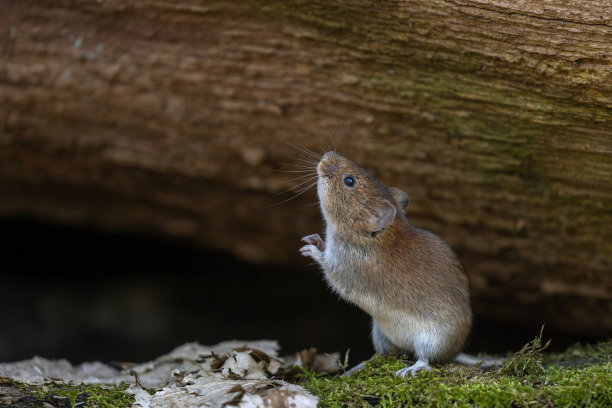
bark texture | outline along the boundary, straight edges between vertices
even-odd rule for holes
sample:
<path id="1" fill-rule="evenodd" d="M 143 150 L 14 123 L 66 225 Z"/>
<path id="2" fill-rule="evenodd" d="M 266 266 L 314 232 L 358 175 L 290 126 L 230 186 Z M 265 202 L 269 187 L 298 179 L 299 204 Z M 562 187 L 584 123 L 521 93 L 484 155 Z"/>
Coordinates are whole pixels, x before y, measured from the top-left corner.
<path id="1" fill-rule="evenodd" d="M 56 222 L 184 236 L 257 262 L 297 262 L 300 236 L 323 230 L 317 207 L 303 205 L 316 200 L 314 192 L 275 207 L 265 207 L 283 200 L 272 195 L 296 184 L 289 175 L 270 170 L 292 169 L 280 163 L 302 164 L 287 141 L 321 152 L 317 132 L 330 142 L 350 124 L 350 136 L 343 141 L 355 160 L 386 184 L 404 189 L 412 199 L 408 212 L 413 224 L 437 232 L 459 252 L 471 276 L 476 313 L 526 321 L 542 321 L 568 331 L 604 335 L 612 333 L 612 7 L 609 1 L 490 0 L 338 1 L 255 1 L 233 2 L 104 0 L 0 1 L 0 214 L 33 216 Z"/>

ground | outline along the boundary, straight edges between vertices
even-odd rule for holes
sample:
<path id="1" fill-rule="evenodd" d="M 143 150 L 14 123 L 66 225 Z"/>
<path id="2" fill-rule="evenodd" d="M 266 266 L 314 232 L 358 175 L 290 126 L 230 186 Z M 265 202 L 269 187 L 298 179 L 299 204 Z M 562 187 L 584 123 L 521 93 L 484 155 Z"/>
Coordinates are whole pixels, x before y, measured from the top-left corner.
<path id="1" fill-rule="evenodd" d="M 431 371 L 419 372 L 414 378 L 400 379 L 393 374 L 407 363 L 401 356 L 374 356 L 363 370 L 349 377 L 317 373 L 305 368 L 295 381 L 319 398 L 321 407 L 366 407 L 373 406 L 388 407 L 407 406 L 430 407 L 586 407 L 612 407 L 612 340 L 594 345 L 576 345 L 561 353 L 544 353 L 545 346 L 539 336 L 509 358 L 500 367 L 484 368 L 477 366 L 462 366 L 455 364 L 435 365 Z M 43 408 L 62 407 L 128 407 L 134 400 L 133 396 L 125 392 L 127 385 L 112 387 L 89 385 L 48 384 L 40 386 L 25 385 L 8 379 L 0 378 L 0 407 L 39 407 Z"/>
<path id="2" fill-rule="evenodd" d="M 405 366 L 405 362 L 395 357 L 376 356 L 368 362 L 364 370 L 350 377 L 317 375 L 307 371 L 303 378 L 303 386 L 321 399 L 320 407 L 368 406 L 394 407 L 398 406 L 443 407 L 612 407 L 612 341 L 587 346 L 575 345 L 564 353 L 542 354 L 543 347 L 538 337 L 505 362 L 502 367 L 490 369 L 452 364 L 437 366 L 430 371 L 420 372 L 415 377 L 403 380 L 392 375 L 399 369 Z"/>

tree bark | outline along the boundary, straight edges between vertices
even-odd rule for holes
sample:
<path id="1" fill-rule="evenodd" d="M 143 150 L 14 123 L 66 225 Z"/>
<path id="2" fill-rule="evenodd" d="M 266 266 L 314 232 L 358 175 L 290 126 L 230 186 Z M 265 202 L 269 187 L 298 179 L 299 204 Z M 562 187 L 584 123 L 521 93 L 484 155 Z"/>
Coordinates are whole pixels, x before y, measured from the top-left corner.
<path id="1" fill-rule="evenodd" d="M 275 207 L 266 207 L 290 197 L 273 195 L 296 184 L 284 163 L 303 164 L 293 156 L 308 157 L 287 143 L 322 152 L 317 132 L 330 144 L 340 138 L 353 159 L 386 184 L 404 189 L 412 199 L 407 212 L 414 225 L 437 232 L 459 252 L 471 276 L 476 313 L 522 321 L 541 321 L 570 332 L 612 335 L 612 7 L 609 2 L 465 0 L 363 1 L 257 1 L 237 2 L 89 0 L 0 1 L 0 216 L 33 216 L 50 221 L 126 231 L 144 231 L 185 237 L 257 262 L 298 263 L 299 237 L 323 230 L 317 207 L 303 205 L 317 200 L 313 191 Z"/>

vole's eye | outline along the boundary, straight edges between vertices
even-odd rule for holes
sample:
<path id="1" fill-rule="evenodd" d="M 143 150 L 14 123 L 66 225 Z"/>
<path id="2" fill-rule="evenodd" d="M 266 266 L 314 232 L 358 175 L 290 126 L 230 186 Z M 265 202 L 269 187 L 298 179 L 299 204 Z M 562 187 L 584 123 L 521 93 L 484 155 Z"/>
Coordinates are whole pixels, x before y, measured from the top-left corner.
<path id="1" fill-rule="evenodd" d="M 344 176 L 344 178 L 343 180 L 345 185 L 351 187 L 355 184 L 355 180 L 353 176 L 347 175 L 349 176 Z"/>

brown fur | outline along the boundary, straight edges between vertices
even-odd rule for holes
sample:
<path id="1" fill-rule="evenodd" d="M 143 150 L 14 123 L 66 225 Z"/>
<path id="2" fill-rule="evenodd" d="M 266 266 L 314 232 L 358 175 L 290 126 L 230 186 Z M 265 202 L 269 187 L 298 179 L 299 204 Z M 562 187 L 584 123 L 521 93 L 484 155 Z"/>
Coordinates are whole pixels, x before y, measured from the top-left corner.
<path id="1" fill-rule="evenodd" d="M 327 227 L 326 242 L 321 241 L 317 246 L 324 251 L 312 254 L 313 249 L 302 250 L 305 255 L 312 256 L 321 264 L 330 285 L 341 297 L 360 306 L 374 318 L 374 330 L 381 331 L 372 335 L 378 352 L 388 352 L 388 343 L 414 353 L 419 357 L 432 361 L 449 361 L 461 350 L 471 326 L 471 312 L 467 277 L 458 258 L 443 240 L 428 231 L 413 227 L 403 213 L 409 198 L 400 190 L 388 188 L 350 160 L 334 152 L 328 152 L 321 160 L 317 169 L 319 176 L 318 191 L 321 208 Z M 343 180 L 346 175 L 354 176 L 355 183 L 351 188 L 345 185 Z M 392 222 L 387 224 L 383 215 L 395 212 Z M 319 236 L 304 237 L 307 243 L 315 243 Z M 412 338 L 413 334 L 420 340 L 404 342 L 404 347 L 396 343 Z M 373 232 L 382 221 L 384 228 Z M 411 327 L 419 328 L 412 334 Z M 396 316 L 409 316 L 405 320 Z"/>

